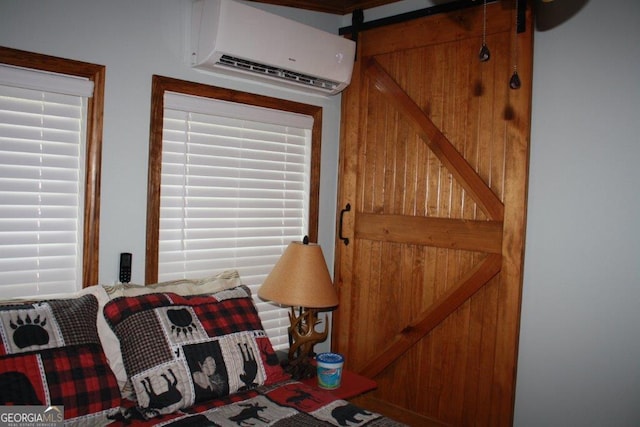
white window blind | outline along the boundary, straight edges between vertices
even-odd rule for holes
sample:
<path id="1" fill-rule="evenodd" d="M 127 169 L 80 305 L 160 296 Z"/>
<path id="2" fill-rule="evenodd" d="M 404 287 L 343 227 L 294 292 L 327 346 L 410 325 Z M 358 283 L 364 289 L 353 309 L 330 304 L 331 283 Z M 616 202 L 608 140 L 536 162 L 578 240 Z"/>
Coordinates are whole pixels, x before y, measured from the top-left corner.
<path id="1" fill-rule="evenodd" d="M 214 272 L 232 268 L 238 270 L 243 282 L 251 288 L 263 324 L 276 349 L 286 348 L 288 344 L 287 330 L 289 322 L 287 309 L 259 300 L 257 290 L 289 243 L 301 239 L 307 233 L 309 212 L 311 133 L 313 119 L 309 116 L 218 100 L 169 93 L 165 93 L 160 209 L 159 280 L 169 280 L 187 277 L 203 277 Z"/>
<path id="2" fill-rule="evenodd" d="M 86 98 L 93 92 L 93 83 L 85 79 L 0 65 L 0 285 L 3 297 L 18 297 L 69 292 L 79 290 L 82 264 L 80 247 L 82 224 L 81 208 L 83 198 L 81 180 L 84 162 L 83 142 L 86 113 Z"/>

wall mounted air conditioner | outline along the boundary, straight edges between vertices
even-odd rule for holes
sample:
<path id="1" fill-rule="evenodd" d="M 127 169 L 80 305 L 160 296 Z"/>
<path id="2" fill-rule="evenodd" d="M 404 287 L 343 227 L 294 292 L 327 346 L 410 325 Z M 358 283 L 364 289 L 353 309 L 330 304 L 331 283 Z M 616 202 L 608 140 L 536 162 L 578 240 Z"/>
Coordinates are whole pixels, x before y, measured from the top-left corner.
<path id="1" fill-rule="evenodd" d="M 192 4 L 191 29 L 191 66 L 197 69 L 244 76 L 304 90 L 329 94 L 339 93 L 350 83 L 355 53 L 355 43 L 342 37 L 230 0 L 197 0 Z"/>

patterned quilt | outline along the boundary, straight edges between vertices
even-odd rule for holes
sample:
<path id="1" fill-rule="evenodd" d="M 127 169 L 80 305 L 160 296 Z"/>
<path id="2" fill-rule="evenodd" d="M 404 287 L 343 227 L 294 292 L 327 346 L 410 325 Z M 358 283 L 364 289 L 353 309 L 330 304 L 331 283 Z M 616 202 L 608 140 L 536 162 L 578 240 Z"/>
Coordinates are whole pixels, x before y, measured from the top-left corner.
<path id="1" fill-rule="evenodd" d="M 405 425 L 358 407 L 343 400 L 338 400 L 328 392 L 292 380 L 269 386 L 262 386 L 250 391 L 242 392 L 191 407 L 186 413 L 181 411 L 146 420 L 133 405 L 121 418 L 112 422 L 109 426 L 236 426 L 265 426 L 288 427 L 327 426 L 355 426 L 392 427 Z"/>
<path id="2" fill-rule="evenodd" d="M 330 393 L 289 379 L 282 369 L 262 325 L 247 287 L 240 285 L 213 293 L 183 296 L 175 293 L 159 292 L 136 296 L 115 298 L 105 303 L 103 311 L 96 295 L 88 293 L 71 298 L 0 304 L 0 405 L 34 405 L 61 411 L 66 426 L 240 426 L 396 426 L 400 424 L 336 398 Z M 132 388 L 131 401 L 127 400 L 113 371 L 116 360 L 108 360 L 102 345 L 96 320 L 100 311 L 112 329 L 116 342 L 108 345 L 119 350 L 127 382 Z"/>

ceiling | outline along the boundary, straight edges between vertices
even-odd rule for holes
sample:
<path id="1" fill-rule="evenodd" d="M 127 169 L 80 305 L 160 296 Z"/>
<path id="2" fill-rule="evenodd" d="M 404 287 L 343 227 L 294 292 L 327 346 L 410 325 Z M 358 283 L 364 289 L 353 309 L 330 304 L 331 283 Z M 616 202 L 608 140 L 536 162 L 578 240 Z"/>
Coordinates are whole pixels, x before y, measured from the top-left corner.
<path id="1" fill-rule="evenodd" d="M 399 0 L 251 0 L 257 2 L 285 6 L 323 12 L 342 15 L 350 14 L 357 9 L 366 9 L 392 3 Z"/>

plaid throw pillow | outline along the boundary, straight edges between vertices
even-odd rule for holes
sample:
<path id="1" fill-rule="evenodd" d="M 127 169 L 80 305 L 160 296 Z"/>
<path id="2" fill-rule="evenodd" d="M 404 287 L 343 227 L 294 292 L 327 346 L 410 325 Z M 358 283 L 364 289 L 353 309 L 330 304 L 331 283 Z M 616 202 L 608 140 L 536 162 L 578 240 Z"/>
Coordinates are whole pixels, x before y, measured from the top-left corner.
<path id="1" fill-rule="evenodd" d="M 254 307 L 250 291 L 245 285 L 207 295 L 181 296 L 174 293 L 158 293 L 133 297 L 116 298 L 105 305 L 104 312 L 105 317 L 119 339 L 125 368 L 135 391 L 138 406 L 147 418 L 190 407 L 195 403 L 225 396 L 240 391 L 252 389 L 260 385 L 273 383 L 286 378 Z"/>
<path id="2" fill-rule="evenodd" d="M 108 416 L 118 411 L 121 401 L 117 382 L 108 365 L 100 344 L 96 327 L 98 303 L 94 295 L 85 295 L 74 299 L 52 300 L 16 305 L 0 305 L 0 405 L 37 405 L 56 406 L 63 405 L 65 422 L 72 424 L 96 424 L 105 423 Z"/>

